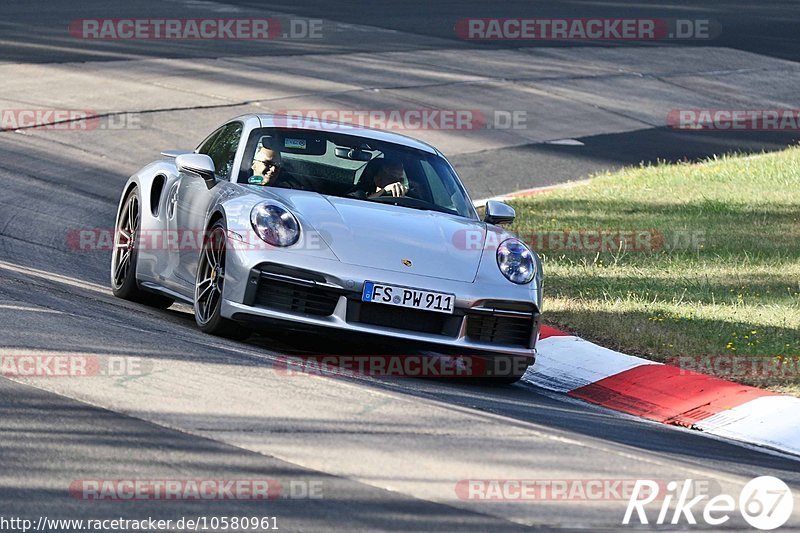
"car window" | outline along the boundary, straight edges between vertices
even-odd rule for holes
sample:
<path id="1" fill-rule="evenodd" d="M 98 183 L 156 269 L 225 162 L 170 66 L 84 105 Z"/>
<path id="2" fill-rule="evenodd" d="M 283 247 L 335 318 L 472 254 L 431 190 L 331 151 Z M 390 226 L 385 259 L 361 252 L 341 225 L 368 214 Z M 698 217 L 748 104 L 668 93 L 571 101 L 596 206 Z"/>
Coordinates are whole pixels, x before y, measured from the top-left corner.
<path id="1" fill-rule="evenodd" d="M 220 179 L 229 179 L 242 131 L 242 124 L 237 122 L 222 127 L 217 134 L 212 135 L 201 147 L 197 152 L 209 155 L 214 163 L 216 176 Z"/>
<path id="2" fill-rule="evenodd" d="M 422 159 L 421 165 L 432 194 L 434 201 L 439 204 L 444 206 L 453 207 L 451 196 L 446 190 L 444 185 L 433 167 L 428 161 Z"/>
<path id="3" fill-rule="evenodd" d="M 241 168 L 249 170 L 246 181 L 257 185 L 302 189 L 330 196 L 339 196 L 365 201 L 388 203 L 407 208 L 437 211 L 470 218 L 477 218 L 460 180 L 443 157 L 404 145 L 350 135 L 342 132 L 289 130 L 263 128 L 252 131 L 251 147 L 244 155 Z M 262 146 L 280 153 L 281 165 L 265 184 L 262 176 L 251 182 L 253 160 Z M 399 177 L 404 189 L 399 198 L 380 190 L 386 186 L 376 187 L 378 176 L 386 184 L 387 175 Z"/>
<path id="4" fill-rule="evenodd" d="M 197 150 L 197 153 L 205 154 L 207 155 L 212 145 L 221 132 L 226 128 L 224 126 L 216 130 L 205 139 Z"/>

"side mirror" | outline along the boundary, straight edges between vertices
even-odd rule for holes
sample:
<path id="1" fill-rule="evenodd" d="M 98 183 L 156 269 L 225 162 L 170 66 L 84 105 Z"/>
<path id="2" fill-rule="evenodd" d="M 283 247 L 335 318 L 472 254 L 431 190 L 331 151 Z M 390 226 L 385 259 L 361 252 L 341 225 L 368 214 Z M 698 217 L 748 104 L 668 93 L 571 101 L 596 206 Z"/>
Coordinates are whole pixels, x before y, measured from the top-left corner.
<path id="1" fill-rule="evenodd" d="M 515 220 L 516 214 L 514 209 L 510 206 L 504 203 L 494 200 L 489 200 L 485 207 L 484 221 L 491 224 L 510 224 Z"/>
<path id="2" fill-rule="evenodd" d="M 214 184 L 215 180 L 215 166 L 213 161 L 208 155 L 204 154 L 189 153 L 178 155 L 175 159 L 176 166 L 179 172 L 194 174 L 200 177 L 208 183 Z"/>

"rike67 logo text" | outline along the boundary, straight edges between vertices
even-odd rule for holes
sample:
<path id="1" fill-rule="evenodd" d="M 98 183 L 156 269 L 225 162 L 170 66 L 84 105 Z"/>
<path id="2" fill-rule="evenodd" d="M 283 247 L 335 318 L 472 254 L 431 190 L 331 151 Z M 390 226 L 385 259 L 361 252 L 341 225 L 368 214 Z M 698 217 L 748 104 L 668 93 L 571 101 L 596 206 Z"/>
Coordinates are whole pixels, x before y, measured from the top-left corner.
<path id="1" fill-rule="evenodd" d="M 658 513 L 653 523 L 660 525 L 669 524 L 676 525 L 682 523 L 695 525 L 700 517 L 706 525 L 719 526 L 731 520 L 731 514 L 735 512 L 738 504 L 738 511 L 749 525 L 759 530 L 773 530 L 785 524 L 792 514 L 794 503 L 791 491 L 783 481 L 771 476 L 761 476 L 748 482 L 739 494 L 738 501 L 732 496 L 727 494 L 719 494 L 712 497 L 707 494 L 693 495 L 694 480 L 686 479 L 680 484 L 676 481 L 669 482 L 666 486 L 666 493 L 660 493 L 661 484 L 650 480 L 636 480 L 622 523 L 626 525 L 633 523 L 650 524 L 653 519 L 652 512 L 649 517 L 644 507 L 654 502 L 660 503 Z"/>

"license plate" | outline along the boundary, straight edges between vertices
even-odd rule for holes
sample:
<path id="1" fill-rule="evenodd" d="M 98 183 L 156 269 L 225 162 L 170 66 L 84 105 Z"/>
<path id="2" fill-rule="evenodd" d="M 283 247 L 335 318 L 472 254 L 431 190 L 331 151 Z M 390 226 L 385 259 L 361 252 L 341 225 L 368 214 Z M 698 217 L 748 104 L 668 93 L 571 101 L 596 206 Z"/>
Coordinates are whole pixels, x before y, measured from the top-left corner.
<path id="1" fill-rule="evenodd" d="M 451 294 L 377 283 L 366 280 L 362 294 L 362 301 L 367 302 L 390 305 L 401 307 L 431 311 L 449 314 L 453 313 L 455 300 L 455 296 Z"/>

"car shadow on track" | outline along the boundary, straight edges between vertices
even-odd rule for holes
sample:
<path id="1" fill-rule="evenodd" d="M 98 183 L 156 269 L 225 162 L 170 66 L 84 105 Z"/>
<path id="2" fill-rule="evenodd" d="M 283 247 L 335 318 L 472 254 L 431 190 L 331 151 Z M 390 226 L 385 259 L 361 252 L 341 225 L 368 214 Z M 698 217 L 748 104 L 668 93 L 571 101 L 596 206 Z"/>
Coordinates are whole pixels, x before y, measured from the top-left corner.
<path id="1" fill-rule="evenodd" d="M 545 431 L 549 429 L 584 435 L 605 441 L 677 458 L 695 460 L 699 465 L 713 463 L 722 471 L 737 472 L 742 465 L 778 469 L 787 480 L 800 483 L 800 462 L 790 458 L 780 457 L 700 435 L 696 432 L 660 424 L 621 414 L 542 390 L 523 380 L 513 385 L 486 384 L 481 378 L 378 376 L 355 375 L 351 372 L 327 372 L 326 376 L 332 379 L 355 380 L 361 385 L 434 400 L 456 406 L 465 407 L 539 426 Z M 324 333 L 311 334 L 283 330 L 254 335 L 246 344 L 294 356 L 317 356 L 321 355 L 399 357 L 406 355 L 437 356 L 420 345 L 381 341 L 368 337 L 340 337 Z"/>

